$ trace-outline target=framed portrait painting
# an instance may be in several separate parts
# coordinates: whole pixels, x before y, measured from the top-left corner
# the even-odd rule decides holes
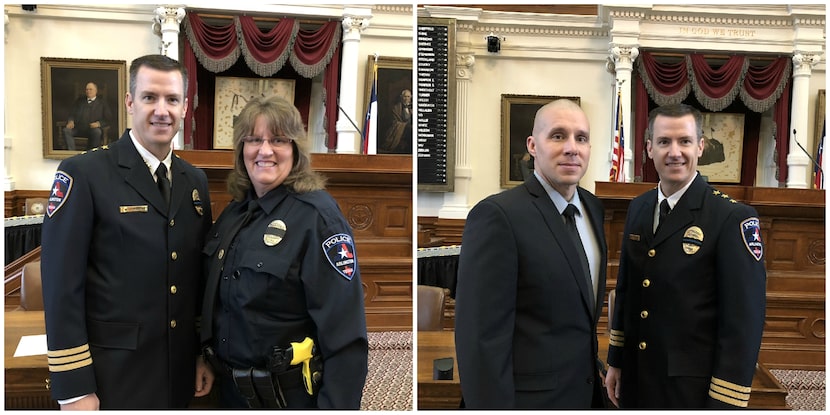
[[[214,135],[213,149],[233,149],[233,128],[237,117],[249,100],[256,96],[267,97],[277,95],[293,103],[294,99],[296,81],[292,79],[264,78],[222,77],[217,76],[215,82],[215,98]]]
[[[580,97],[549,96],[501,94],[501,169],[500,180],[501,188],[510,188],[522,183],[533,170],[533,159],[527,151],[526,141],[532,132],[536,112],[544,105],[556,99],[570,99],[580,105]]]
[[[98,146],[106,145],[117,140],[126,128],[126,110],[124,104],[127,85],[126,62],[122,60],[100,60],[41,57],[43,157],[49,159],[63,159]]]
[[[413,122],[412,103],[414,98],[412,91],[412,58],[388,57],[379,56],[377,62],[377,154],[412,154],[413,138]],[[374,55],[368,57],[367,70],[364,115],[367,113],[372,90]]]

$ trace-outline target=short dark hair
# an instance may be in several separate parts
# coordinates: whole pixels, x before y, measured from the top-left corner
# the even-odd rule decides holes
[[[156,54],[152,54],[139,57],[133,60],[130,66],[130,71],[129,91],[131,95],[135,95],[136,80],[138,72],[141,67],[146,67],[167,72],[174,71],[178,71],[182,74],[185,98],[187,95],[188,81],[187,70],[180,62],[164,55]]]
[[[702,125],[702,113],[698,109],[686,104],[680,103],[678,104],[671,104],[660,106],[654,109],[649,113],[648,126],[646,133],[646,140],[650,142],[653,138],[654,122],[658,115],[672,118],[679,118],[691,114],[695,120],[696,126],[696,137],[699,141],[703,134]]]

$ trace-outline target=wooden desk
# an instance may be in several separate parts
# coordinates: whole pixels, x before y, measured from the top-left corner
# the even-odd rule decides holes
[[[418,404],[417,409],[458,409],[461,401],[461,392],[455,348],[453,331],[417,331],[417,356]],[[453,380],[433,380],[433,361],[437,358],[453,357]]]
[[[5,331],[5,409],[59,409],[57,402],[51,398],[48,388],[49,374],[46,355],[18,357],[13,356],[21,337],[25,335],[45,334],[45,326],[44,315],[43,311],[9,311],[4,313]],[[196,409],[214,409],[218,407],[218,388],[214,387],[209,396],[193,399],[190,407]]]
[[[46,355],[18,357],[13,356],[21,337],[25,335],[45,334],[44,312],[40,311],[10,311],[4,313],[5,342],[4,346],[5,366],[5,409],[58,409],[57,402],[51,399],[48,384],[49,375]]]
[[[455,350],[453,331],[417,331],[418,362],[418,409],[455,409],[459,408],[461,397],[460,381]],[[756,368],[749,404],[749,408],[758,409],[790,409],[786,403],[787,391],[769,371],[766,367],[759,363]],[[433,359],[454,357],[453,380],[433,380]],[[603,361],[607,355],[608,341],[608,335],[599,335],[599,354]]]

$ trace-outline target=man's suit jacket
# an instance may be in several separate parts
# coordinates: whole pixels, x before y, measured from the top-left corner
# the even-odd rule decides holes
[[[598,405],[600,382],[598,375],[596,326],[604,294],[607,249],[603,229],[604,208],[599,200],[583,188],[577,190],[599,243],[602,259],[599,274],[599,300],[594,307],[590,307],[593,290],[584,278],[575,245],[571,241],[562,217],[536,177],[532,175],[522,185],[484,199],[472,209],[466,221],[459,264],[456,303],[456,348],[463,399],[467,408],[585,408]]]
[[[112,112],[108,104],[101,97],[97,97],[92,103],[87,103],[87,97],[81,97],[76,100],[71,114],[68,119],[75,122],[75,129],[85,131],[89,129],[89,123],[99,121],[102,128],[109,125],[113,120]],[[90,107],[89,108],[88,118],[84,119],[83,115],[86,106]]]
[[[629,206],[624,232],[609,346],[608,364],[621,369],[621,404],[623,408],[727,407],[746,406],[759,352],[765,317],[765,273],[758,217],[755,209],[732,199],[709,185],[698,175],[654,234],[653,227],[657,198],[656,188],[634,199]]]
[[[115,143],[63,160],[58,168],[42,229],[42,271],[51,392],[53,399],[64,399],[96,392],[103,408],[161,408],[184,407],[193,396],[198,345],[196,321],[204,289],[201,250],[212,221],[206,174],[174,155],[172,162],[172,192],[169,213],[151,173],[127,134]]]

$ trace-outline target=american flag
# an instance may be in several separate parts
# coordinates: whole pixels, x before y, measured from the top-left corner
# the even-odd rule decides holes
[[[377,57],[375,57],[373,65],[373,71],[371,95],[366,115],[362,137],[362,150],[363,154],[377,154]]]
[[[621,92],[618,90],[616,112],[616,124],[615,135],[613,143],[612,152],[611,169],[609,175],[609,182],[625,182],[624,171],[624,144],[623,123],[621,97]]]
[[[826,133],[826,122],[823,128],[822,135],[817,148],[816,165],[814,168],[814,172],[815,176],[814,183],[816,189],[824,189],[823,172],[822,168],[820,167],[823,163],[823,146],[824,140]]]

